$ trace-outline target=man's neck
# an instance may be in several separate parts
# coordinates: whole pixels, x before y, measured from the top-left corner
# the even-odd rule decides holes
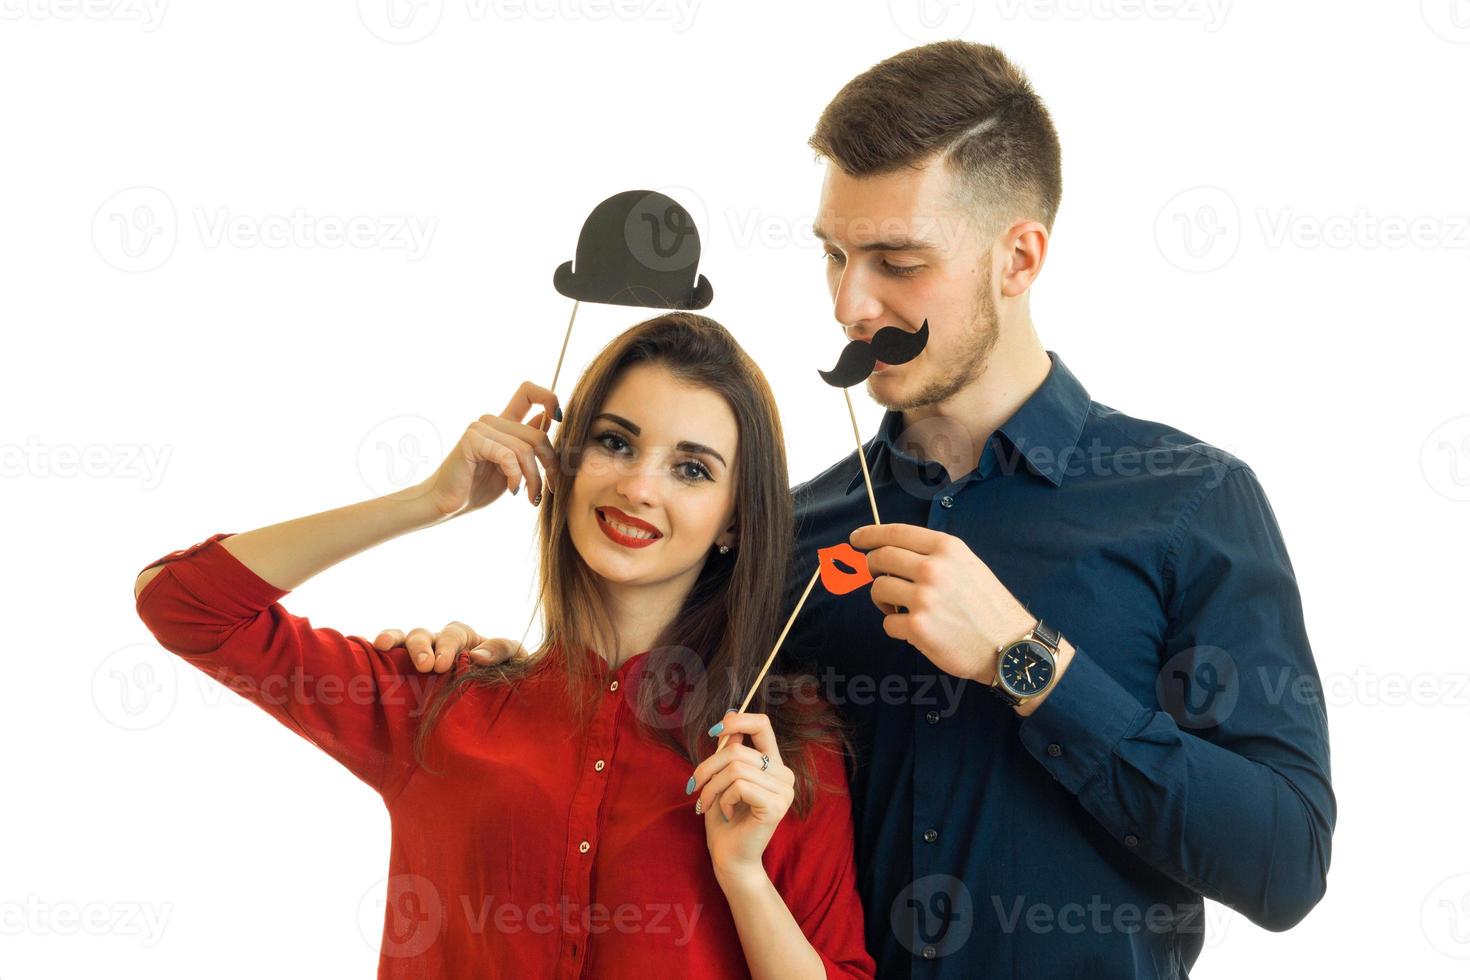
[[[955,481],[976,467],[983,448],[995,431],[1015,414],[1043,383],[1051,370],[1050,357],[1030,328],[1020,331],[1022,339],[1012,344],[998,343],[987,358],[984,373],[945,401],[905,411],[902,420],[904,430],[911,430],[920,456],[941,463]],[[914,428],[919,421],[940,419],[949,424],[927,424]],[[952,438],[957,431],[965,433],[966,439]]]

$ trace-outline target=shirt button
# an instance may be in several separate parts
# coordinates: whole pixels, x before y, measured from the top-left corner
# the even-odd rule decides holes
[[[1059,744],[1053,743],[1048,745],[1046,750],[1048,755],[1053,758],[1059,758],[1063,753],[1062,747]]]
[[[1138,846],[1138,837],[1132,834],[1125,835],[1124,841],[1125,845],[1131,848]]]
[[[610,691],[615,692],[619,689],[619,681],[615,680],[611,682]]]
[[[938,833],[936,829],[930,828],[924,832],[923,837],[924,841],[928,843],[932,843],[936,841],[938,837]]]
[[[955,499],[951,496],[945,495],[940,502],[942,508],[947,509],[952,508]]]
[[[579,851],[584,854],[590,850],[590,843],[585,840],[580,843],[579,847]]]
[[[925,717],[927,722],[932,725],[937,724],[940,719],[940,713],[936,710],[930,709],[932,710],[927,711]]]
[[[596,771],[600,772],[604,770],[605,766],[605,760],[597,760],[594,767]]]
[[[922,951],[922,957],[928,960],[934,960],[937,956],[937,948],[933,945],[926,945]]]

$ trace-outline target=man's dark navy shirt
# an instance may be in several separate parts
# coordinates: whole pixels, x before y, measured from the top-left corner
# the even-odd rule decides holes
[[[1272,510],[1253,471],[1237,458],[1162,424],[1135,419],[1096,403],[1056,354],[1044,383],[986,443],[973,471],[952,482],[941,466],[909,455],[901,414],[891,411],[865,449],[882,522],[924,526],[959,537],[1029,611],[1061,631],[1077,650],[1074,660],[1033,716],[1023,719],[982,686],[941,672],[911,645],[889,638],[866,588],[839,597],[815,587],[783,648],[791,662],[813,668],[856,735],[852,788],[859,878],[869,947],[884,977],[1017,978],[1185,977],[1204,944],[1203,896],[1222,902],[1269,930],[1284,930],[1299,921],[1324,894],[1336,808],[1330,784],[1327,723],[1293,570]],[[820,547],[838,544],[873,518],[856,452],[796,489],[798,546],[792,590],[806,587]]]

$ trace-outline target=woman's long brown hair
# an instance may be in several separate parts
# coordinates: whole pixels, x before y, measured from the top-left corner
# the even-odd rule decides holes
[[[421,766],[431,730],[447,704],[471,686],[513,683],[545,669],[564,668],[571,705],[584,723],[611,672],[605,659],[594,656],[566,656],[564,652],[612,650],[616,646],[597,577],[572,546],[566,504],[594,419],[623,373],[635,363],[662,366],[682,382],[721,394],[731,408],[738,426],[735,503],[738,546],[725,556],[712,551],[684,603],[643,659],[635,713],[643,728],[696,765],[714,749],[707,731],[732,707],[738,707],[764,663],[784,621],[785,585],[790,566],[793,520],[783,437],[774,398],[763,375],[725,328],[708,317],[682,312],[660,315],[633,326],[606,346],[579,380],[553,443],[564,474],[539,511],[540,607],[546,639],[528,660],[493,666],[473,664],[455,671],[433,696],[415,737],[415,755]],[[769,714],[783,760],[796,774],[795,813],[805,815],[818,787],[808,748],[820,743],[851,755],[851,740],[811,676],[784,673],[778,659],[745,710]]]

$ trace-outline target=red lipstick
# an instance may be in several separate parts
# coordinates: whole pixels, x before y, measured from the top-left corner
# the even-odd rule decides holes
[[[661,538],[662,534],[651,524],[628,515],[615,507],[605,506],[596,509],[598,526],[609,539],[620,545],[631,548],[641,548],[649,546]],[[647,532],[653,536],[647,538],[631,536],[622,532],[609,523],[609,519]]]

